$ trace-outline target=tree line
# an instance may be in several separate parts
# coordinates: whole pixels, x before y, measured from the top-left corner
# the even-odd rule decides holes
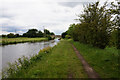
[[[3,37],[13,38],[22,37],[34,38],[37,37],[45,37],[52,38],[49,36],[54,35],[56,35],[54,33],[49,31],[50,30],[44,29],[44,32],[40,31],[42,30],[33,29],[29,29],[26,33],[23,33],[23,35],[10,33],[6,35],[0,35]]]
[[[81,43],[87,44],[91,44],[93,46],[103,49],[107,46],[109,45],[110,46],[114,46],[118,48],[119,50],[120,48],[120,20],[119,16],[120,12],[120,6],[118,6],[120,3],[120,2],[117,1],[117,5],[116,5],[112,2],[108,5],[108,3],[106,2],[103,4],[105,5],[99,6],[100,4],[98,0],[98,2],[92,3],[90,3],[85,6],[84,5],[84,10],[82,14],[78,15],[79,18],[77,20],[81,23],[75,24],[71,24],[68,30],[67,31],[62,33],[62,37],[65,38],[65,37],[67,38],[71,38],[69,37],[73,38],[74,41],[79,41]],[[106,7],[110,7],[108,8]],[[114,18],[113,16],[114,14]]]

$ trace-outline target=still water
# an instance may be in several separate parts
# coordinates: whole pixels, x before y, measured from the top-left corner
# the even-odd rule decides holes
[[[24,55],[24,56],[29,57],[29,56],[34,54],[38,54],[38,53],[40,50],[41,49],[45,48],[49,46],[52,47],[58,43],[60,41],[57,39],[49,41],[44,42],[43,40],[43,42],[39,42],[31,43],[30,42],[26,43],[22,43],[14,44],[10,45],[0,46],[0,49],[2,49],[2,64],[0,62],[0,65],[3,65],[1,66],[0,67],[1,68],[2,67],[3,68],[7,67],[8,66],[8,62],[13,63],[11,62],[15,62],[15,60],[16,60]]]

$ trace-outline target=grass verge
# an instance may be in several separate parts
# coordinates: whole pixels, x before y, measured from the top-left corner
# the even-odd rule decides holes
[[[119,57],[120,57],[117,49],[116,48],[112,48],[108,47],[104,49],[101,49],[93,47],[89,45],[78,43],[80,42],[75,42],[71,40],[70,42],[74,44],[75,47],[79,50],[81,54],[91,66],[92,67],[97,71],[95,72],[98,72],[102,79],[103,78],[120,78],[120,69],[119,71],[120,65],[118,61]]]
[[[19,38],[2,38],[2,41],[1,39],[0,44],[4,45],[11,44],[21,43],[28,42],[33,42],[46,41],[49,39],[45,38],[30,38],[23,37]]]
[[[12,70],[12,73],[10,73],[8,77],[11,78],[68,78],[71,74],[73,78],[87,78],[87,76],[84,71],[82,65],[80,61],[76,55],[70,43],[66,40],[61,40],[57,45],[52,48],[45,49],[39,52],[39,54],[29,60],[22,59],[23,61],[23,63],[22,62],[20,59],[19,62],[20,63],[23,65],[20,66],[23,66],[15,70],[16,72],[13,72],[14,70]],[[11,68],[14,69],[16,68]]]

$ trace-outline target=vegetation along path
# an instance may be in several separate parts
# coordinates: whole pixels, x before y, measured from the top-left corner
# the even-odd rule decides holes
[[[8,77],[15,78],[86,78],[88,77],[84,70],[82,66],[82,64],[76,55],[74,50],[70,43],[66,40],[61,40],[57,45],[52,48],[47,50],[47,51],[41,50],[45,52],[40,52],[38,56],[39,56],[40,54],[41,58],[34,62],[35,63],[28,66],[28,67],[24,69],[23,67],[22,70]]]
[[[70,40],[61,40],[57,45],[52,48],[47,48],[40,51],[38,55],[36,55],[29,60],[31,61],[25,61],[28,59],[23,58],[24,60],[24,64],[23,62],[21,68],[18,67],[18,71],[16,73],[14,66],[12,67],[11,65],[10,69],[12,70],[7,70],[8,75],[9,74],[8,78],[88,78],[86,77],[93,78],[99,78],[100,75],[100,78],[118,78],[119,76],[119,72],[120,72],[118,68],[119,67],[118,60],[119,55],[117,50],[115,48],[111,48],[107,47],[107,48],[103,50],[103,49],[96,48],[89,45],[82,44],[78,42],[73,42],[75,41],[68,39]],[[75,47],[72,47],[71,43],[74,44]],[[92,69],[93,67],[94,69],[94,70]],[[82,55],[83,57],[80,56]],[[84,61],[86,60],[87,62]],[[25,63],[28,62],[27,64]],[[76,49],[77,47],[77,51]],[[98,75],[99,73],[99,77]],[[20,63],[20,60],[19,61]]]
[[[88,75],[89,78],[99,78],[99,75],[94,71],[92,67],[90,67],[90,66],[85,60],[83,57],[75,47],[72,43],[72,46],[74,50],[76,53],[76,54],[82,63],[84,69]]]

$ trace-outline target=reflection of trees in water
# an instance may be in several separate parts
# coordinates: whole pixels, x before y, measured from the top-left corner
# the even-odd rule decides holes
[[[48,42],[44,42],[44,48],[50,46],[48,47],[52,47],[58,43],[54,40],[52,40]]]

